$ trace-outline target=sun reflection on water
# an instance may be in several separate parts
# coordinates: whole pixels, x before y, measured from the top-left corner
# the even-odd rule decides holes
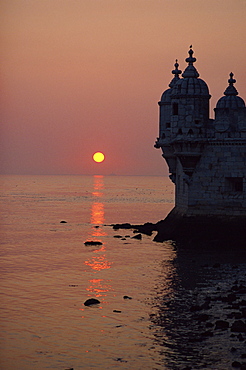
[[[104,281],[104,279],[92,279],[88,281],[91,283],[87,289],[88,292],[93,294],[97,297],[106,297],[108,292],[112,290],[112,286]]]
[[[94,182],[92,194],[94,200],[91,206],[91,216],[90,223],[91,225],[90,232],[88,236],[88,240],[92,240],[104,243],[95,249],[91,250],[92,254],[90,258],[84,261],[85,265],[91,268],[94,273],[99,272],[103,270],[110,269],[112,264],[107,258],[106,251],[106,243],[104,238],[108,234],[104,231],[103,226],[105,221],[104,202],[103,204],[104,176],[95,175],[94,178]],[[88,295],[97,297],[102,296],[107,296],[108,291],[112,290],[112,286],[108,282],[103,279],[89,279],[89,285],[87,289]]]

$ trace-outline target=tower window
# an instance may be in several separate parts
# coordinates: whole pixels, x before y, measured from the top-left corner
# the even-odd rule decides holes
[[[228,191],[235,192],[243,192],[243,177],[227,177],[226,180],[226,188]]]
[[[173,115],[178,115],[178,103],[173,103],[172,107],[173,113]]]
[[[193,130],[191,129],[189,129],[188,134],[188,136],[193,136],[194,134]]]
[[[170,128],[170,122],[167,122],[166,124],[166,128]]]
[[[196,119],[195,121],[195,125],[199,125],[200,124],[200,120]]]

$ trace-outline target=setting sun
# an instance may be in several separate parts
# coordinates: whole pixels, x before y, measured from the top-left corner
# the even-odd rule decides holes
[[[99,152],[95,152],[97,153],[94,153],[93,158],[94,161],[99,163],[104,161],[105,157],[103,153]]]

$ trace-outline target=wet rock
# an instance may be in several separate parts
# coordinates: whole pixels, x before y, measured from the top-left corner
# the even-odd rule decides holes
[[[136,239],[141,240],[142,239],[142,235],[140,234],[136,234],[136,235],[132,237],[132,239]]]
[[[231,303],[237,300],[237,298],[236,294],[232,293],[230,294],[229,294],[226,296],[221,298],[221,300],[222,302]]]
[[[122,299],[132,299],[132,297],[126,295],[122,297],[124,298]]]
[[[237,361],[233,361],[232,363],[232,367],[241,369],[241,363]]]
[[[123,311],[117,310],[113,310],[113,312],[117,313],[121,313]]]
[[[90,299],[87,299],[84,303],[85,306],[89,306],[97,304],[100,304],[100,301],[98,299],[92,298],[88,298]]]
[[[203,333],[202,331],[201,336],[206,338],[211,337],[214,335],[212,331],[206,331],[204,332]]]
[[[237,332],[242,333],[240,332],[246,333],[246,326],[245,322],[244,322],[241,320],[236,320],[231,326],[231,331],[233,332]]]
[[[117,238],[122,238],[122,235],[115,235],[112,237]]]
[[[114,230],[123,229],[130,229],[134,227],[129,223],[124,223],[122,224],[114,224],[112,225]]]
[[[196,316],[195,319],[200,322],[204,322],[208,320],[209,319],[209,315],[205,314],[200,314]]]
[[[246,308],[241,308],[240,312],[241,312],[243,318],[246,318]]]
[[[61,223],[67,223],[67,221],[63,220],[61,221],[59,222]]]
[[[190,307],[190,311],[193,312],[199,311],[202,310],[206,310],[210,308],[210,304],[209,306],[210,300],[207,300],[209,301],[205,301],[202,305],[193,305]]]
[[[241,319],[242,317],[242,313],[238,312],[232,312],[226,316],[229,318],[232,319],[234,318],[235,319]]]
[[[244,340],[244,339],[241,333],[237,336],[237,337],[240,342],[243,342]]]
[[[208,324],[207,322],[205,326],[208,328],[212,328],[214,325],[210,322],[208,322]]]
[[[229,328],[229,323],[227,321],[221,320],[217,320],[215,323],[215,330],[219,329],[220,330],[224,330]]]
[[[86,245],[84,246],[96,246],[104,244],[103,243],[99,241],[87,241],[83,243]]]
[[[123,363],[127,363],[127,360],[125,360],[122,358],[116,358],[115,361]]]

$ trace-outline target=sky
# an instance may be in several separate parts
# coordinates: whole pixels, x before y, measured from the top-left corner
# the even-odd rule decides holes
[[[202,79],[208,84],[211,96],[211,119],[217,100],[221,97],[228,84],[229,73],[233,72],[237,81],[235,85],[241,97],[246,99],[246,0],[12,0],[1,0],[0,18],[1,46],[1,111],[0,174],[50,174],[155,175],[160,176],[169,174],[160,149],[153,148],[158,132],[159,109],[158,105],[162,92],[167,89],[172,76],[171,71],[177,57],[182,71],[186,68],[186,59],[191,43],[197,60],[195,65]],[[98,150],[106,155],[103,163],[93,163],[92,156]]]

